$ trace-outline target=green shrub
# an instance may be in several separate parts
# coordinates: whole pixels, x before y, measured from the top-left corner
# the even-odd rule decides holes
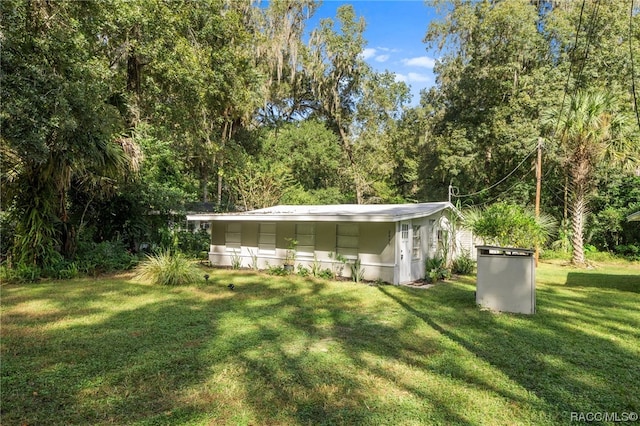
[[[463,251],[461,255],[454,259],[451,266],[452,272],[459,275],[469,275],[473,273],[475,268],[476,263],[471,257],[469,251]]]
[[[282,266],[270,266],[270,264],[267,268],[267,273],[271,275],[280,276],[285,276],[290,274],[290,271],[286,269]]]
[[[615,252],[619,255],[623,256],[629,260],[640,260],[640,245],[629,244],[627,245],[619,245],[615,247]]]
[[[29,283],[36,282],[41,277],[42,273],[41,269],[36,266],[21,264],[19,264],[12,268],[4,265],[0,268],[0,281],[4,282],[19,283]]]
[[[201,252],[206,251],[208,252],[211,238],[208,232],[203,229],[201,229],[196,232],[192,232],[188,230],[177,231],[176,235],[178,243],[177,245],[180,251],[189,257],[198,258]]]
[[[70,279],[78,277],[80,275],[80,271],[77,263],[60,258],[54,262],[42,269],[41,276],[43,277],[57,279]]]
[[[343,255],[339,253],[330,252],[328,256],[332,261],[332,270],[333,274],[332,278],[335,279],[342,276],[343,271],[344,267],[348,263],[348,259]]]
[[[330,269],[328,268],[324,268],[326,269],[320,269],[318,272],[317,277],[323,279],[330,280],[335,278],[334,272]]]
[[[311,270],[307,267],[301,264],[298,264],[297,267],[297,275],[304,277],[307,277],[311,275]]]
[[[556,230],[556,222],[551,216],[543,215],[537,217],[532,210],[519,205],[503,202],[499,202],[488,206],[483,209],[471,208],[464,212],[464,223],[467,228],[473,231],[475,235],[481,237],[489,244],[494,244],[506,247],[513,247],[530,248],[543,245]]]
[[[98,243],[91,241],[85,241],[79,243],[77,254],[75,260],[79,272],[87,274],[95,274],[109,272],[126,270],[130,269],[137,264],[138,258],[127,250],[123,242],[119,241],[105,241]]]
[[[149,282],[156,284],[173,286],[190,284],[198,281],[202,278],[200,272],[186,256],[178,252],[172,254],[169,250],[153,255],[149,255],[138,267],[136,276],[139,280]]]
[[[428,256],[425,260],[425,281],[432,283],[452,277],[451,276],[451,271],[447,268],[446,263],[446,259],[442,256],[437,255],[432,258]]]

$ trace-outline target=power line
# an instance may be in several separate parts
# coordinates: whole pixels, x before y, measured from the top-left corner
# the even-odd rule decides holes
[[[493,197],[488,200],[476,205],[477,206],[483,206],[491,203],[496,200],[522,183],[522,182],[523,181],[519,180],[514,183],[514,184],[497,195]],[[532,170],[530,170],[521,178],[524,178],[528,176],[532,173]]]
[[[570,55],[570,63],[566,81],[564,87],[562,100],[561,107],[559,111],[558,118],[554,131],[554,136],[557,132],[560,122],[561,116],[563,112],[567,93],[569,88],[569,84],[570,78],[572,74],[573,66],[575,59],[575,53],[577,49],[578,45],[580,29],[582,24],[583,14],[586,0],[583,0],[581,6],[578,24],[577,23],[574,45]]]
[[[599,12],[600,0],[596,0],[591,17],[590,21],[588,25],[586,37],[586,45],[584,51],[584,56],[579,69],[578,75],[576,80],[579,82],[581,79],[589,54],[589,49],[595,32],[594,30]]]
[[[504,177],[497,182],[490,186],[481,190],[472,193],[459,195],[454,192],[458,189],[450,185],[450,197],[454,197],[459,198],[474,196],[491,189],[502,183],[520,168],[520,167],[533,153],[537,151],[537,146],[512,170],[512,171]]]
[[[634,58],[632,39],[633,41],[633,18],[634,0],[629,1],[631,5],[630,9],[629,26],[629,43],[630,59],[631,69],[632,89],[634,104],[634,110],[638,126],[640,127],[640,114],[638,110],[638,106],[637,99],[635,83]]]

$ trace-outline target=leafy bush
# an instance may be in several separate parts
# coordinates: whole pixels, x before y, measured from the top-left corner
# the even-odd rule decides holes
[[[57,279],[70,279],[78,277],[80,275],[80,271],[77,263],[63,259],[64,258],[59,258],[54,262],[48,265],[42,269],[41,274],[42,277]]]
[[[468,275],[472,274],[475,268],[476,263],[471,257],[469,251],[463,251],[463,253],[452,261],[451,269],[453,273],[461,275]]]
[[[27,283],[36,282],[41,276],[42,272],[40,268],[36,266],[21,264],[19,264],[12,268],[3,265],[0,269],[0,279],[2,282],[23,283]]]
[[[311,275],[311,270],[303,265],[302,264],[298,264],[297,267],[297,275],[304,277],[307,277]]]
[[[348,259],[343,255],[339,253],[330,252],[328,256],[332,259],[332,265],[333,279],[335,279],[342,276],[343,271],[346,264],[347,266]]]
[[[482,238],[488,243],[508,247],[530,248],[543,246],[551,234],[555,232],[556,226],[555,220],[551,216],[545,215],[536,218],[534,212],[521,206],[504,202],[499,202],[482,209],[469,209],[464,214],[464,220],[465,226],[472,230],[474,234]]]
[[[318,278],[330,280],[335,278],[334,271],[328,268],[324,268],[326,269],[320,269],[316,275]]]
[[[619,245],[615,247],[615,252],[619,255],[623,256],[630,260],[640,260],[640,245],[629,244],[627,245]]]
[[[0,261],[4,261],[10,254],[13,247],[15,236],[15,224],[10,218],[8,212],[4,211],[0,211]]]
[[[286,269],[282,266],[270,266],[270,264],[267,268],[267,273],[271,275],[281,276],[285,276],[290,274],[290,271]]]
[[[447,258],[440,252],[433,257],[425,257],[425,281],[432,283],[452,277],[451,276],[451,270],[447,262]]]
[[[78,249],[75,262],[79,272],[87,274],[95,274],[109,272],[126,270],[130,269],[137,264],[138,258],[127,250],[123,242],[119,241],[105,241],[98,243],[85,241],[79,243]]]
[[[150,282],[154,284],[167,285],[173,286],[190,284],[199,281],[201,277],[200,271],[194,266],[190,259],[178,252],[172,254],[169,250],[153,255],[148,255],[146,259],[138,267],[136,276],[138,280]]]
[[[187,230],[176,231],[176,235],[178,243],[177,246],[181,252],[190,257],[198,258],[203,251],[208,252],[210,243],[210,234],[205,230],[201,229],[196,232],[192,232]]]
[[[446,279],[451,277],[451,271],[447,268],[446,263],[446,259],[442,256],[437,255],[432,258],[428,256],[425,260],[425,280],[428,282],[433,283],[437,281]]]

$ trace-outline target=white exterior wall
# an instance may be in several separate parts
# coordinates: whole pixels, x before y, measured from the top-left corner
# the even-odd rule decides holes
[[[339,225],[358,226],[358,239],[357,256],[360,260],[365,280],[379,280],[400,285],[399,265],[401,261],[399,253],[401,223],[409,223],[409,237],[413,246],[414,226],[419,226],[419,258],[414,258],[410,252],[409,276],[403,279],[401,283],[415,281],[425,277],[425,258],[434,256],[439,249],[438,236],[438,229],[449,224],[441,212],[431,216],[413,219],[401,222],[303,222],[307,230],[309,224],[313,224],[315,233],[314,249],[312,254],[297,253],[295,264],[310,268],[316,259],[322,269],[331,269],[342,266],[342,276],[351,277],[350,265],[344,265],[330,256],[338,249],[337,234]],[[296,222],[291,221],[275,222],[275,249],[267,251],[260,249],[260,222],[243,221],[239,222],[211,221],[210,229],[212,237],[209,255],[211,265],[227,267],[232,266],[234,258],[239,259],[241,267],[250,268],[257,261],[257,269],[266,269],[270,266],[278,266],[283,264],[290,239],[296,239]],[[240,226],[240,246],[235,250],[226,246],[227,223],[234,223]],[[353,256],[349,259],[350,263],[357,257]]]
[[[211,223],[212,241],[208,258],[213,266],[232,266],[235,257],[239,258],[242,267],[251,267],[255,260],[259,269],[282,265],[286,256],[289,239],[295,239],[295,222],[285,222],[277,223],[275,252],[266,254],[259,250],[258,245],[259,223],[241,222],[241,247],[234,250],[225,245],[225,237],[227,222],[216,221]],[[394,283],[395,255],[395,223],[356,223],[359,229],[357,250],[365,280],[379,280]],[[296,253],[295,266],[300,265],[310,268],[316,260],[322,269],[342,267],[342,276],[351,277],[350,265],[344,265],[331,257],[337,252],[337,226],[341,223],[327,222],[313,222],[315,229],[315,248],[312,254]],[[352,256],[348,261],[351,262],[356,258]]]
[[[456,248],[455,256],[459,256],[465,253],[469,254],[472,259],[477,260],[477,247],[485,245],[485,242],[481,239],[475,236],[472,231],[464,228],[463,228],[458,231],[456,238]]]

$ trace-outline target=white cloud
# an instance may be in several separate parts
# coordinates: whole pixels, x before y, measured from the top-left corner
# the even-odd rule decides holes
[[[417,82],[428,82],[430,81],[430,77],[428,75],[419,73],[410,72],[407,76],[408,81]]]
[[[398,82],[405,82],[405,84],[408,80],[407,76],[404,75],[399,73],[395,73],[395,81]]]
[[[365,48],[362,52],[361,57],[366,60],[376,55],[376,49],[372,48]]]
[[[400,51],[399,49],[393,48],[382,47],[378,46],[377,50],[378,49],[385,52],[395,53]]]
[[[422,67],[432,69],[435,64],[435,59],[431,58],[427,56],[418,57],[403,59],[402,61],[404,65],[409,66]]]
[[[428,83],[432,81],[432,77],[430,75],[411,72],[407,74],[395,73],[395,82],[413,83],[411,82],[420,83]]]
[[[379,55],[374,58],[376,62],[384,62],[388,60],[390,56],[388,55]]]

